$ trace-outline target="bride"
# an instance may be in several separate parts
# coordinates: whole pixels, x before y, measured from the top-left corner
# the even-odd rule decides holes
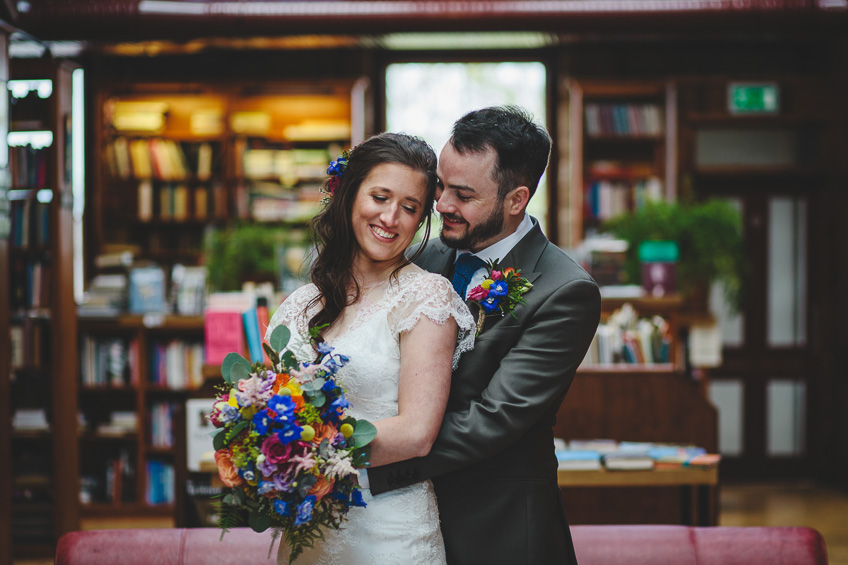
[[[438,432],[448,398],[451,373],[461,353],[473,347],[475,320],[448,280],[415,266],[403,254],[422,225],[428,235],[436,185],[436,157],[432,148],[421,139],[402,134],[383,133],[368,139],[353,149],[348,159],[336,161],[338,174],[327,183],[333,194],[327,207],[312,221],[320,250],[311,271],[312,282],[291,293],[273,316],[267,334],[282,323],[293,329],[290,346],[301,359],[316,357],[307,337],[311,331],[351,359],[338,375],[352,405],[351,416],[371,420],[379,431],[371,446],[370,466],[378,466],[428,454]],[[434,491],[430,480],[376,496],[363,488],[364,508],[352,508],[340,531],[330,531],[324,540],[298,558],[298,563],[332,564],[417,563],[430,565],[446,562]]]

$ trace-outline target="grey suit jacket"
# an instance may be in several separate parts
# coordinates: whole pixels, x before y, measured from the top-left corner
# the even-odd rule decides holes
[[[453,375],[447,410],[437,440],[427,456],[368,470],[373,495],[428,479],[434,479],[444,535],[450,565],[477,564],[558,563],[576,562],[557,484],[552,428],[556,414],[593,337],[600,317],[600,295],[597,285],[575,261],[546,239],[534,219],[535,226],[500,262],[500,268],[515,267],[534,285],[514,311],[516,316],[488,317],[472,351],[463,355]],[[434,239],[416,262],[425,269],[451,277],[455,251]],[[478,305],[467,302],[476,318]]]

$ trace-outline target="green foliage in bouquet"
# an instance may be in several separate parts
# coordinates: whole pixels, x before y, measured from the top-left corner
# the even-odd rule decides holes
[[[252,365],[238,353],[228,353],[221,366],[225,383],[215,401],[210,419],[217,429],[213,437],[216,464],[222,481],[229,489],[219,503],[219,523],[223,533],[231,528],[247,525],[259,533],[273,527],[276,536],[282,534],[292,561],[323,537],[327,528],[339,529],[351,506],[365,506],[358,485],[356,468],[367,466],[369,445],[376,435],[376,428],[368,421],[347,416],[346,410],[350,405],[335,378],[337,371],[349,361],[347,357],[333,352],[333,348],[323,343],[315,345],[319,355],[314,363],[300,363],[286,347],[291,336],[289,328],[278,326],[271,334],[270,343],[263,346],[272,363],[272,370],[260,364]]]
[[[741,217],[737,210],[727,202],[719,200],[711,200],[703,203],[686,205],[678,203],[650,202],[637,211],[619,216],[604,223],[600,229],[629,242],[626,265],[627,275],[630,282],[637,283],[641,280],[641,267],[638,257],[638,248],[641,241],[658,240],[673,240],[678,243],[680,254],[676,269],[676,275],[681,291],[690,293],[698,289],[706,291],[714,280],[723,283],[728,304],[738,312],[744,301],[748,267],[744,254]]]

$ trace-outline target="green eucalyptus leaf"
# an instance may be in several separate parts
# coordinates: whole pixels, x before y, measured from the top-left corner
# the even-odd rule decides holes
[[[281,360],[285,369],[287,370],[298,369],[298,364],[297,360],[294,355],[291,351],[288,350],[282,355]]]
[[[321,408],[326,402],[326,397],[322,391],[316,391],[318,392],[309,393],[308,396],[310,404],[311,404],[317,408]]]
[[[232,505],[236,505],[237,503],[237,498],[232,494],[228,494],[223,497],[222,502],[225,504]]]
[[[354,439],[356,447],[363,447],[370,443],[377,435],[377,430],[375,426],[366,420],[357,420],[352,437]]]
[[[291,336],[290,330],[285,325],[279,325],[272,331],[269,342],[271,347],[277,352],[281,352],[287,345]]]
[[[221,368],[222,375],[226,382],[230,384],[233,384],[237,382],[239,378],[244,378],[240,369],[244,369],[244,375],[249,374],[252,365],[243,357],[237,353],[231,352],[226,355],[222,363]],[[234,375],[233,372],[239,366],[238,373]]]

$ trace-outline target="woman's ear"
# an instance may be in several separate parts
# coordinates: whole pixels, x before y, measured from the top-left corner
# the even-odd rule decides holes
[[[528,187],[522,185],[512,190],[506,197],[506,213],[510,215],[516,215],[523,214],[530,198],[530,192]]]

